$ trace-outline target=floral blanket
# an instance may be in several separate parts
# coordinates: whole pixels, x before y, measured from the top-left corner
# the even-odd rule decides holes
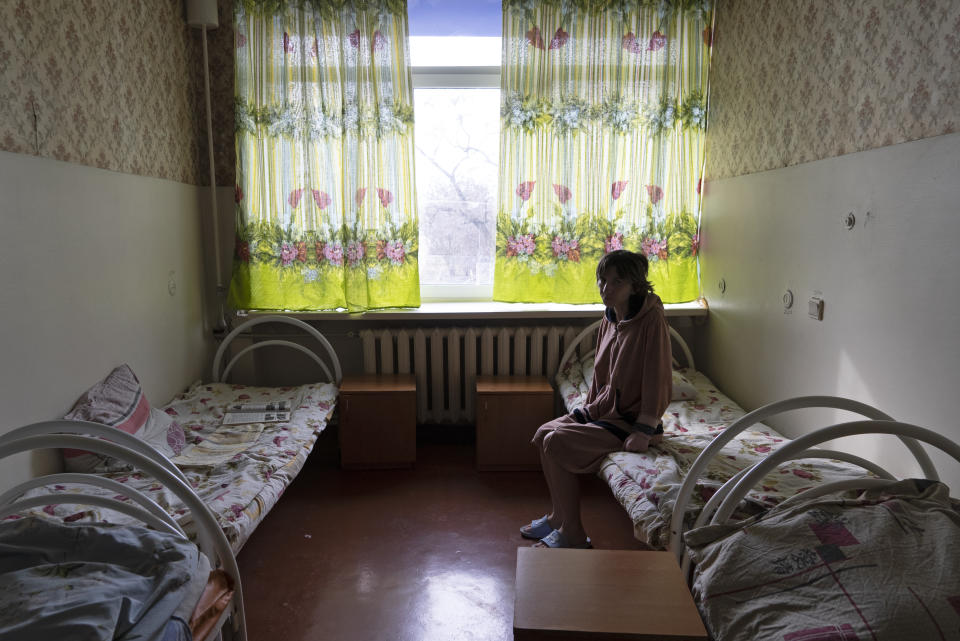
[[[196,384],[165,407],[164,411],[184,429],[187,447],[224,440],[224,433],[243,428],[259,435],[242,450],[217,465],[180,466],[196,492],[214,514],[236,553],[300,471],[319,434],[326,426],[334,407],[338,390],[335,385],[323,383],[294,387],[266,388],[224,384]],[[177,519],[178,523],[191,535],[195,530],[191,517],[183,504],[169,491],[151,477],[131,468],[124,471],[107,472],[101,475],[131,486],[145,493]],[[221,422],[226,406],[241,403],[275,402],[287,400],[295,408],[289,422],[224,426]],[[50,504],[34,513],[67,522],[84,521],[119,523],[138,523],[134,519],[108,509],[73,504]],[[54,491],[94,493],[99,490],[85,485],[81,491],[68,484],[54,486]],[[101,494],[114,495],[99,489]]]
[[[664,442],[645,453],[616,452],[609,455],[597,473],[609,486],[634,523],[635,538],[656,549],[665,549],[669,544],[671,520],[678,493],[686,472],[717,434],[746,413],[730,399],[718,391],[707,377],[692,369],[680,370],[697,390],[695,398],[671,402],[663,417]],[[783,444],[788,439],[763,424],[755,424],[752,429],[744,430],[726,445],[708,466],[704,477],[698,483],[685,515],[687,526],[691,526],[707,501],[720,486],[740,470],[754,465]],[[838,461],[818,459],[799,459],[781,465],[747,496],[749,502],[736,516],[743,517],[756,513],[821,482],[863,477],[867,473],[859,467]],[[558,384],[567,409],[572,410],[585,400],[592,374],[590,359],[585,368],[574,362],[558,374]]]
[[[8,640],[57,639],[83,639],[89,641],[168,639],[190,639],[189,620],[210,575],[210,563],[197,547],[177,536],[140,527],[116,527],[100,525],[58,523],[42,518],[22,518],[0,523],[0,616],[0,638]]]
[[[741,523],[701,527],[685,534],[696,568],[692,592],[712,637],[729,641],[764,639],[773,641],[926,640],[960,640],[960,526],[960,502],[949,497],[949,487],[932,481],[902,480],[884,489],[867,490],[855,498],[824,497],[800,501]]]

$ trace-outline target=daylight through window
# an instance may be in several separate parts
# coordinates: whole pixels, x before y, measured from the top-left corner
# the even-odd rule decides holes
[[[411,60],[414,78],[415,116],[416,174],[420,232],[419,258],[421,291],[423,299],[491,299],[492,291],[495,239],[500,97],[499,86],[500,37],[445,36],[411,36]]]

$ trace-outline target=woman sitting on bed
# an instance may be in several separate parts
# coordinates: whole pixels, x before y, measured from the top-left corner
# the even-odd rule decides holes
[[[661,301],[647,279],[648,262],[644,256],[623,249],[605,254],[597,266],[597,283],[606,309],[599,329],[594,376],[584,406],[541,426],[532,441],[539,448],[543,472],[551,495],[553,511],[521,528],[522,537],[539,540],[535,547],[568,548],[590,548],[591,544],[581,522],[578,474],[595,473],[606,455],[612,452],[624,450],[641,452],[662,440],[663,428],[660,420],[670,400],[672,359],[669,333]]]

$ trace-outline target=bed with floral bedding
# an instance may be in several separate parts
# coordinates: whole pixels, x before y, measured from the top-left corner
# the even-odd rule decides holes
[[[689,366],[673,370],[673,398],[663,416],[664,438],[663,443],[643,453],[621,451],[608,455],[598,473],[633,520],[635,537],[653,549],[669,548],[673,510],[681,484],[697,457],[727,428],[746,415],[744,410],[716,388],[705,375]],[[750,468],[789,440],[761,422],[741,431],[715,455],[698,480],[684,518],[690,526],[709,498],[728,480],[742,470]],[[785,463],[749,493],[738,514],[743,517],[758,512],[819,483],[847,478],[859,478],[867,474],[861,466],[838,460],[799,459]],[[574,345],[563,357],[556,378],[557,388],[568,412],[584,403],[593,374],[593,354],[587,342],[580,355]],[[683,343],[680,348],[689,364],[693,362],[688,349]],[[683,342],[679,334],[670,330],[675,343]],[[581,336],[588,341],[590,327]]]
[[[133,435],[152,446],[181,471],[194,490],[216,517],[234,552],[238,552],[302,468],[317,439],[330,420],[337,398],[340,367],[331,349],[327,356],[334,361],[333,381],[286,387],[257,387],[220,382],[196,383],[163,407],[151,407],[129,365],[119,366],[82,396],[65,418],[104,424]],[[82,451],[64,450],[64,464],[67,472],[96,474],[147,494],[189,533],[194,529],[190,513],[172,492],[149,475],[115,459]],[[68,522],[132,523],[131,518],[104,507],[52,502],[35,510],[34,514]],[[287,420],[273,420],[280,416],[249,415],[272,420],[228,424],[223,417],[230,409],[240,405],[248,407],[288,407]],[[253,324],[265,322],[301,323],[284,317],[262,317]],[[76,488],[70,483],[58,483],[52,491],[71,494]],[[231,368],[220,368],[220,352],[215,363],[215,379]],[[130,500],[115,491],[99,490],[100,494]]]
[[[960,639],[960,577],[955,570],[960,560],[960,501],[950,498],[947,485],[908,478],[883,489],[868,490],[854,498],[820,497],[735,524],[705,526],[690,532],[687,539],[698,569],[691,589],[712,637],[725,641],[751,641],[755,639],[838,641],[857,639]]]
[[[939,460],[955,466],[960,462],[960,444],[932,430],[891,420],[875,419],[841,423],[819,428],[784,445],[748,471],[724,485],[715,495],[724,497],[705,510],[710,516],[699,526],[683,532],[676,551],[710,637],[719,641],[770,639],[781,641],[832,641],[924,639],[960,639],[960,581],[956,571],[960,557],[960,501],[950,496],[950,488],[937,480],[940,474],[919,443],[948,455]],[[829,454],[816,447],[842,437],[892,435],[901,439],[916,457],[926,479],[898,479],[874,463],[863,461],[876,475],[815,485],[746,520],[735,517],[735,506],[783,463],[800,457]],[[699,464],[691,467],[691,479]]]
[[[143,438],[101,423],[59,419],[20,427],[0,435],[0,459],[39,450],[83,447],[83,456],[108,458],[114,467],[133,466],[151,475],[150,487],[140,483],[143,493],[119,476],[115,479],[92,473],[52,472],[0,489],[0,619],[0,639],[136,639],[245,641],[246,631],[241,579],[233,550],[217,519],[180,470]],[[67,504],[107,507],[99,516],[113,515],[121,519],[89,521],[93,513],[82,507],[65,517],[56,516],[57,507]],[[181,518],[174,518],[156,499],[163,496]],[[190,522],[190,534],[179,523]]]
[[[674,552],[711,639],[726,641],[769,639],[779,641],[834,641],[922,639],[960,639],[960,586],[955,569],[960,561],[960,501],[953,498],[924,446],[940,449],[949,464],[960,464],[960,444],[929,429],[895,421],[875,408],[853,400],[828,396],[786,398],[746,413],[696,369],[686,349],[686,367],[674,369],[674,396],[663,417],[665,441],[643,453],[617,452],[608,455],[598,472],[633,520],[636,538],[655,548]],[[923,478],[900,480],[876,463],[849,453],[819,448],[838,439],[865,435],[896,436],[913,456]],[[556,382],[568,410],[583,404],[593,372],[593,355],[588,344],[571,346],[561,360]],[[778,414],[804,408],[841,410],[858,415],[858,420],[821,427],[811,424],[802,436],[790,440],[763,423]]]
[[[315,384],[298,387],[268,388],[218,384],[196,384],[162,408],[154,411],[153,420],[163,420],[157,412],[169,418],[167,432],[183,445],[166,446],[168,458],[182,470],[194,490],[214,513],[233,549],[236,553],[300,471],[333,410],[337,389],[333,384]],[[95,466],[92,472],[146,493],[176,518],[184,530],[191,531],[190,514],[173,494],[150,476],[128,466],[118,466],[109,462]],[[290,422],[221,425],[225,407],[251,399],[267,402],[285,400],[295,403]],[[70,522],[81,520],[127,524],[128,518],[105,508],[52,503],[39,510],[48,516]],[[53,489],[67,494],[77,489],[70,484],[59,484]]]

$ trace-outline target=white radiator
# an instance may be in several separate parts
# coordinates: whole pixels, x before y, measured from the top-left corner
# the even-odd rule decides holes
[[[418,423],[441,423],[472,424],[475,419],[474,400],[475,380],[478,375],[527,376],[544,375],[552,382],[565,346],[573,340],[582,328],[574,326],[552,326],[548,327],[508,327],[363,330],[359,332],[363,347],[363,367],[366,374],[413,373],[416,378]]]

